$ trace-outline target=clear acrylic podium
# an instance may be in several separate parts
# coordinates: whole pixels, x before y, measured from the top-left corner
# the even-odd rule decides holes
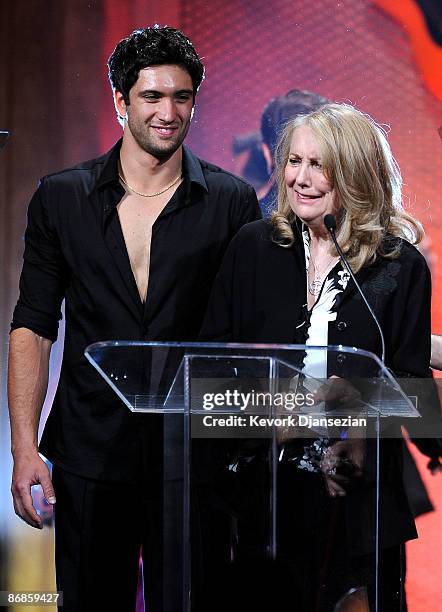
[[[160,424],[158,461],[161,466],[161,494],[160,555],[162,584],[158,584],[162,612],[213,610],[282,609],[288,598],[297,602],[296,610],[339,610],[349,597],[358,598],[372,611],[378,612],[378,569],[382,546],[379,536],[382,517],[380,502],[383,490],[379,464],[381,437],[389,437],[386,443],[399,444],[401,419],[420,415],[395,380],[374,354],[352,348],[285,345],[132,342],[114,341],[89,345],[84,354],[130,411],[146,414],[143,418]]]

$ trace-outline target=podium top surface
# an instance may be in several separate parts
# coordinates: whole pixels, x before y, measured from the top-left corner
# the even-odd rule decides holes
[[[130,410],[137,412],[181,413],[186,410],[204,414],[205,409],[200,401],[210,393],[243,393],[259,390],[266,393],[291,394],[301,393],[313,395],[317,405],[333,401],[341,411],[354,412],[355,407],[372,415],[412,417],[419,414],[394,377],[375,354],[353,347],[341,346],[319,346],[284,344],[201,343],[181,342],[153,342],[116,340],[92,344],[85,350],[85,356],[108,384]],[[214,406],[210,409],[226,414],[226,406]]]

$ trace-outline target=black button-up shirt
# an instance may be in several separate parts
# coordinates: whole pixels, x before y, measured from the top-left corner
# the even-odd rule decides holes
[[[20,281],[20,296],[13,316],[12,329],[25,327],[48,339],[56,340],[62,302],[65,298],[66,332],[61,376],[53,406],[47,422],[40,447],[42,453],[65,469],[83,476],[126,478],[132,473],[137,456],[136,443],[140,415],[130,414],[84,358],[84,349],[92,342],[117,339],[132,340],[191,341],[197,339],[212,285],[228,243],[242,225],[260,217],[259,206],[254,191],[248,184],[219,168],[198,159],[185,147],[183,154],[183,181],[153,225],[147,301],[141,301],[126,248],[116,208],[124,193],[118,177],[119,142],[105,155],[70,169],[43,178],[30,203],[25,238],[24,264]]]

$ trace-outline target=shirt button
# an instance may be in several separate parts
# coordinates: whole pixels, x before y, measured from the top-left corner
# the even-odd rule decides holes
[[[340,321],[337,326],[337,329],[340,331],[344,331],[347,327],[347,323],[344,321]]]
[[[336,358],[338,363],[341,364],[346,360],[346,355],[341,353],[339,353]]]

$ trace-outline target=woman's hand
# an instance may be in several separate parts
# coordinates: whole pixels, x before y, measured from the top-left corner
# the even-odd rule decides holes
[[[358,405],[361,395],[358,389],[351,383],[347,380],[333,374],[324,384],[319,387],[314,394],[315,403],[319,403],[323,401],[331,403],[338,403],[344,406],[348,409],[352,406]]]
[[[364,455],[364,439],[346,439],[348,440],[339,441],[329,447],[325,453],[320,465],[324,477],[327,490],[331,497],[342,497],[346,495],[348,486],[352,478],[356,478],[362,476],[362,471]]]

